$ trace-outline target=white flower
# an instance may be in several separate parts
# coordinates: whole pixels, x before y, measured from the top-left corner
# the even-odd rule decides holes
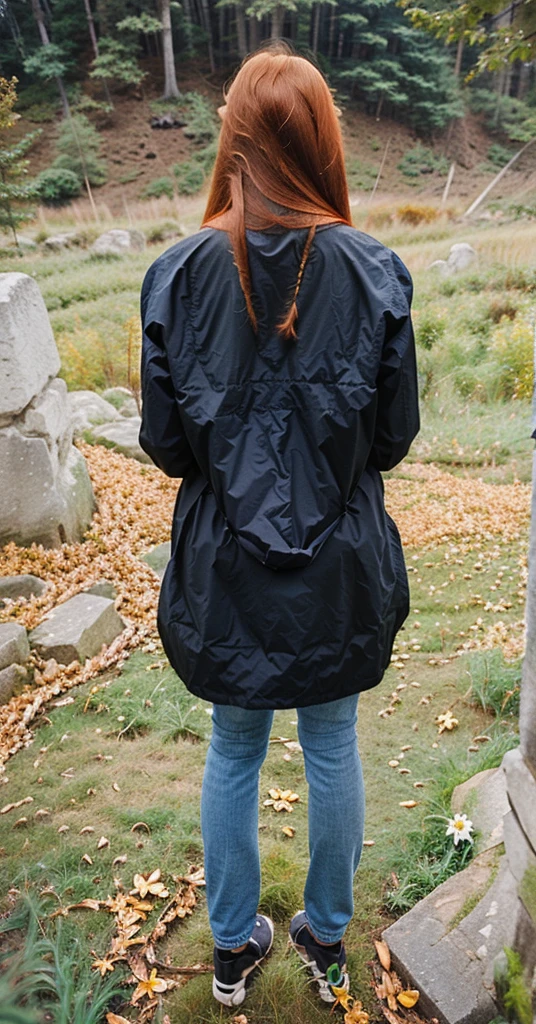
[[[468,819],[466,814],[456,814],[453,819],[448,819],[448,827],[446,831],[446,835],[453,835],[455,846],[461,841],[467,840],[471,843],[475,842],[470,834],[473,830],[473,823]]]

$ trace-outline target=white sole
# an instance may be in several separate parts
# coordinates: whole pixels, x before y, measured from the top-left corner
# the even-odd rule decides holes
[[[318,969],[315,962],[310,960],[305,947],[299,945],[295,943],[289,933],[289,943],[306,966],[312,975],[312,981],[316,982],[318,986],[320,999],[328,1004],[332,1004],[336,1002],[336,998],[333,994],[330,986],[325,977]],[[342,988],[349,993],[349,975],[345,973],[345,980]]]
[[[216,1000],[222,1004],[229,1007],[239,1006],[244,1002],[247,992],[247,982],[249,975],[259,967],[268,955],[272,948],[274,936],[274,927],[271,920],[267,919],[270,929],[270,944],[263,957],[253,963],[242,978],[233,986],[225,985],[220,986],[215,976],[213,978],[213,995]]]

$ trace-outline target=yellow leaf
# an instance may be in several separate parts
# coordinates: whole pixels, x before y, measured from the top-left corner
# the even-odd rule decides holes
[[[418,990],[405,990],[397,994],[397,998],[401,1005],[407,1008],[411,1008],[416,1005],[419,998],[420,994]]]
[[[290,826],[284,826],[282,829],[282,833],[289,838],[293,838],[295,834],[295,829]]]
[[[388,972],[391,966],[391,960],[389,948],[386,942],[382,940],[375,940],[374,943],[378,957],[383,968]]]
[[[128,1019],[113,1013],[109,1011],[106,1015],[107,1024],[132,1024]]]

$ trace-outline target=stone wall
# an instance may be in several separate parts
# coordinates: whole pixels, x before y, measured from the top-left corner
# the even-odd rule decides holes
[[[27,275],[19,273],[0,274],[0,545],[12,541],[25,546],[35,542],[49,547],[80,540],[89,525],[95,506],[94,496],[85,461],[72,442],[71,415],[65,383],[57,377],[60,361],[46,308],[37,283]]]

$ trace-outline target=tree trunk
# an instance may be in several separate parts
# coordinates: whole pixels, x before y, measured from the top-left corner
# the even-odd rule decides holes
[[[271,21],[271,39],[274,40],[281,38],[283,29],[285,10],[281,5],[277,5],[272,12]]]
[[[248,52],[247,43],[246,22],[243,4],[235,4],[236,27],[238,46],[238,52],[241,59],[245,58]]]
[[[319,36],[320,22],[321,4],[317,2],[314,7],[313,29],[312,38],[312,50],[315,54],[318,52]]]
[[[337,60],[342,58],[344,42],[344,34],[341,30],[338,37],[337,52]]]
[[[84,4],[90,38],[95,57],[99,56],[98,44],[96,34],[93,16],[90,4],[90,0],[84,0]]]
[[[249,32],[249,45],[250,51],[255,51],[259,46],[260,41],[259,22],[255,16],[250,16],[248,20]]]
[[[40,6],[39,0],[31,0],[32,9],[37,25],[42,44],[45,48],[49,46],[50,42],[44,19],[43,12]],[[56,82],[61,100],[63,110],[65,116],[70,116],[70,108],[65,88],[61,77],[57,75]]]
[[[164,87],[163,99],[173,99],[180,98],[181,94],[177,84],[174,57],[171,21],[170,0],[161,0],[162,46],[163,44],[164,78],[165,78]]]
[[[334,55],[335,34],[336,26],[336,6],[332,4],[330,11],[329,31],[328,46],[328,57],[331,59]]]
[[[210,17],[210,12],[208,4],[208,0],[201,0],[201,6],[203,25],[207,34],[207,46],[211,72],[213,75],[216,71],[212,33],[212,27]]]
[[[463,56],[464,48],[464,39],[463,34],[458,41],[455,64],[454,73],[456,77],[459,77],[461,72]]]

